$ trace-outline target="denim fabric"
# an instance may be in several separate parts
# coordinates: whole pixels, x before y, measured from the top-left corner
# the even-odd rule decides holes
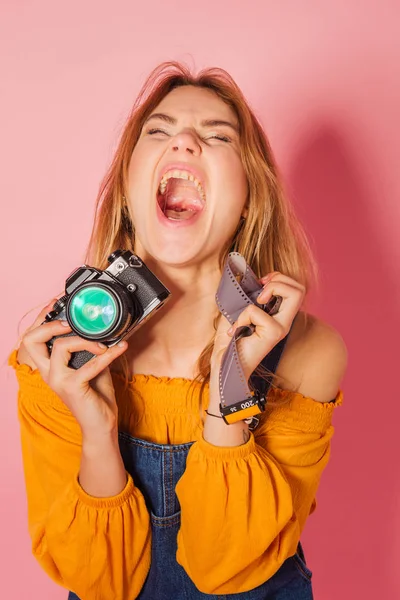
[[[297,554],[287,559],[275,575],[262,585],[248,592],[228,595],[214,595],[204,594],[198,591],[184,570],[175,560],[177,545],[176,539],[180,524],[180,506],[174,490],[178,480],[184,473],[187,455],[192,443],[177,445],[160,445],[134,438],[125,433],[120,433],[120,447],[126,468],[143,494],[151,515],[152,535],[152,554],[150,571],[137,600],[296,600],[312,600],[311,572],[306,565],[300,544]],[[71,592],[67,600],[79,600],[77,596]]]
[[[286,560],[276,574],[260,586],[248,592],[225,595],[211,595],[202,593],[197,589],[184,570],[176,561],[177,535],[180,525],[180,508],[178,499],[175,493],[175,486],[185,470],[187,456],[192,442],[179,445],[160,445],[135,438],[122,431],[119,435],[120,448],[126,470],[131,474],[136,485],[143,494],[151,516],[152,536],[152,553],[150,570],[137,600],[312,600],[311,571],[307,568],[300,543],[296,554]],[[286,337],[264,361],[264,365],[273,373],[276,369],[286,341]],[[67,600],[80,600],[77,596],[71,592]]]

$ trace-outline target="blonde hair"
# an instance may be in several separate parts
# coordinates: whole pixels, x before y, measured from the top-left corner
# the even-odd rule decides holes
[[[221,269],[230,250],[239,251],[259,277],[273,271],[281,271],[306,286],[307,292],[316,280],[316,265],[304,230],[296,217],[284,191],[282,181],[270,145],[261,125],[250,108],[237,84],[225,70],[217,68],[204,69],[195,76],[186,65],[175,62],[165,62],[154,69],[142,87],[124,128],[112,163],[101,185],[97,200],[95,218],[86,258],[88,264],[103,269],[107,266],[107,256],[118,247],[134,251],[135,231],[125,198],[128,187],[128,169],[132,153],[139,138],[144,122],[166,95],[175,88],[188,85],[207,89],[212,91],[233,110],[238,120],[242,162],[248,181],[248,213],[220,257]],[[203,351],[198,360],[198,374],[195,380],[202,381],[202,391],[210,377],[210,359],[213,347],[213,339]]]

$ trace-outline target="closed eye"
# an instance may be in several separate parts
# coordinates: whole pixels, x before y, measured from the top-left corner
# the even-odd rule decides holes
[[[168,135],[168,133],[164,130],[158,128],[154,128],[149,130],[148,129],[147,134],[150,135],[161,134]]]
[[[230,143],[233,141],[228,136],[220,134],[216,134],[211,136],[207,139],[216,139],[225,143]],[[147,131],[147,135],[155,135],[160,134],[168,136],[168,132],[162,129],[158,128],[152,128]]]
[[[231,143],[232,141],[229,137],[224,135],[218,134],[212,136],[210,137],[227,143]]]

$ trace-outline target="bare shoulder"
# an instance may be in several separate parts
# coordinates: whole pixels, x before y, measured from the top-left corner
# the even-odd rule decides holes
[[[336,396],[347,367],[347,361],[348,355],[346,346],[342,337],[336,329],[327,323],[313,315],[300,311],[296,318],[277,371],[278,385],[283,388],[298,392],[317,401],[328,402]]]

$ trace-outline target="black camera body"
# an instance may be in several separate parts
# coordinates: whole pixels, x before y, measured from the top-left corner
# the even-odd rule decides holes
[[[117,250],[108,257],[109,265],[104,271],[84,265],[73,271],[66,281],[65,294],[54,305],[53,310],[46,315],[45,322],[56,320],[67,320],[72,330],[69,334],[54,337],[46,344],[51,354],[55,338],[76,335],[88,340],[101,342],[110,348],[129,336],[163,306],[170,296],[170,292],[146,266],[138,256],[127,250]],[[87,351],[80,351],[72,354],[69,365],[77,370],[95,355]]]

